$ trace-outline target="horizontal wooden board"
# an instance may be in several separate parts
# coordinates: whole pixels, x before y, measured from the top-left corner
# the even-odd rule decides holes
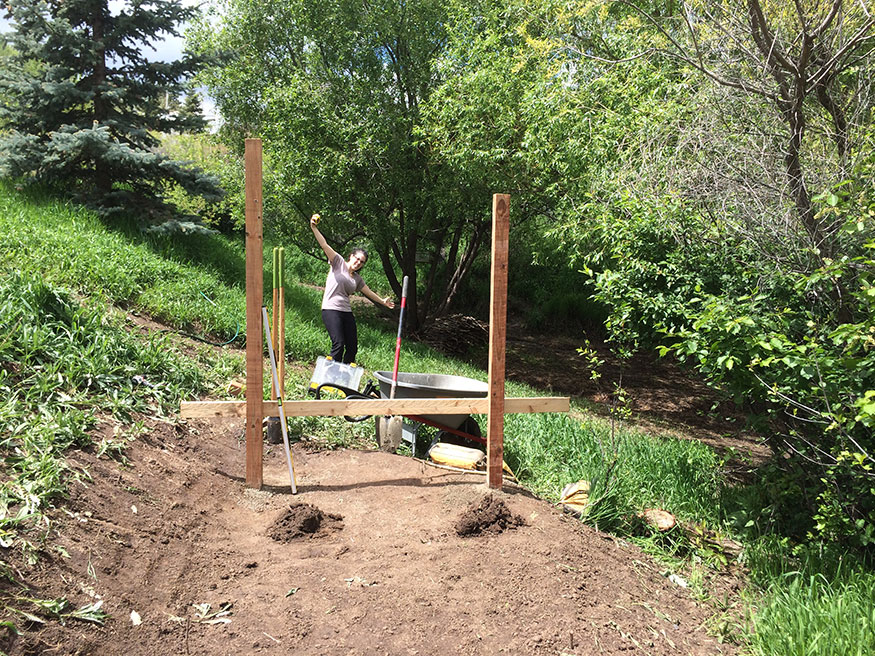
[[[487,414],[490,400],[486,398],[409,399],[356,399],[283,401],[283,406],[286,417],[323,416],[404,415],[477,414]],[[245,401],[195,401],[181,403],[180,416],[184,418],[233,417],[246,417],[246,405]],[[510,414],[524,413],[569,412],[570,397],[519,397],[505,399],[504,412]],[[262,408],[263,416],[278,416],[278,402],[264,400]]]

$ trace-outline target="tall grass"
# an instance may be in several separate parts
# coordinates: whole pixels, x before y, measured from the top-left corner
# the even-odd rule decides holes
[[[750,542],[745,548],[744,561],[749,570],[752,585],[747,593],[750,621],[749,646],[752,653],[764,656],[783,654],[806,656],[825,656],[862,655],[875,653],[875,573],[858,554],[843,550],[835,544],[813,543],[794,545],[787,539],[772,535],[765,535]]]
[[[867,656],[875,653],[875,583],[871,575],[863,579],[833,582],[820,575],[804,576],[792,573],[768,588],[754,618],[751,645],[760,655],[779,654],[793,656],[833,655],[838,656]]]
[[[245,305],[241,305],[240,279],[233,274],[241,270],[239,250],[219,236],[192,236],[191,242],[199,247],[173,247],[168,237],[152,237],[121,225],[111,231],[94,213],[35,192],[27,195],[10,191],[8,185],[0,188],[0,259],[19,271],[37,274],[45,280],[124,307],[137,307],[157,318],[183,330],[201,332],[219,337],[233,335],[245,315]],[[197,260],[194,250],[206,252],[215,251],[217,256],[200,255],[204,262],[201,266],[192,266],[188,263]],[[201,294],[208,296],[215,304],[208,302]]]
[[[0,532],[7,544],[20,528],[34,527],[47,506],[64,493],[70,478],[77,475],[66,462],[66,450],[93,445],[92,430],[101,416],[129,423],[135,413],[171,413],[181,398],[201,392],[208,382],[199,362],[181,357],[166,335],[137,336],[125,329],[120,318],[107,317],[104,305],[92,302],[80,304],[69,293],[50,285],[33,273],[7,269],[0,280],[0,398],[0,465],[3,475],[0,485]]]
[[[655,507],[666,509],[683,518],[716,522],[721,488],[718,473],[718,457],[709,447],[693,441],[655,437],[626,429],[614,432],[608,422],[594,418],[576,420],[564,415],[509,415],[504,422],[508,455],[518,476],[537,492],[548,498],[556,498],[563,485],[583,479],[591,483],[591,507],[586,519],[603,528],[618,527],[642,508]]]

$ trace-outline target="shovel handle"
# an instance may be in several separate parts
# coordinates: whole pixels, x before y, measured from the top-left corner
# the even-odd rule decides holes
[[[402,286],[401,304],[400,306],[399,321],[396,344],[392,383],[390,394],[390,399],[394,399],[397,382],[399,364],[403,322],[405,313],[408,288],[408,276],[404,276]]]

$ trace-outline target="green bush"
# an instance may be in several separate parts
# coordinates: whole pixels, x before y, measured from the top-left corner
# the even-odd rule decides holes
[[[871,427],[875,422],[875,347],[873,305],[875,282],[875,261],[870,254],[875,246],[867,219],[875,214],[867,192],[855,196],[848,190],[845,209],[824,203],[823,211],[843,211],[850,219],[841,238],[843,253],[809,270],[795,269],[762,271],[755,253],[743,243],[707,238],[701,226],[684,240],[675,238],[684,216],[669,222],[635,201],[628,201],[623,225],[606,224],[602,245],[611,255],[601,270],[592,274],[597,298],[610,307],[607,328],[617,341],[646,346],[659,345],[658,351],[688,364],[759,416],[759,427],[772,436],[771,445],[788,460],[777,459],[781,472],[800,477],[798,486],[808,492],[780,511],[798,517],[798,505],[805,508],[808,520],[796,530],[866,548],[875,541],[875,458]],[[840,305],[836,304],[832,291],[842,289]]]

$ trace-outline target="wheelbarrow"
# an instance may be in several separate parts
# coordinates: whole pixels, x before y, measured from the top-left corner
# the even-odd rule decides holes
[[[488,386],[485,382],[457,375],[399,372],[395,390],[395,398],[485,398],[488,393]],[[442,414],[440,415],[404,415],[407,419],[419,423],[429,425],[438,429],[437,441],[455,441],[448,436],[453,435],[464,440],[482,444],[486,443],[478,424],[469,414]],[[375,371],[374,375],[379,382],[380,398],[389,398],[392,382],[392,373],[385,371]],[[415,439],[412,443],[415,451]]]
[[[394,398],[485,398],[488,394],[488,385],[483,381],[455,375],[403,372],[398,372]],[[439,431],[434,441],[467,442],[481,445],[487,443],[478,424],[469,414],[443,414],[439,415],[404,415],[410,421],[435,427]],[[349,399],[389,398],[392,386],[392,372],[384,371],[373,372],[378,382],[368,381],[362,391],[333,382],[316,385],[311,391],[319,400],[323,393],[340,394]],[[414,452],[416,451],[416,426],[408,439]],[[351,416],[344,417],[347,421],[354,422],[366,420],[369,415],[355,417]]]

